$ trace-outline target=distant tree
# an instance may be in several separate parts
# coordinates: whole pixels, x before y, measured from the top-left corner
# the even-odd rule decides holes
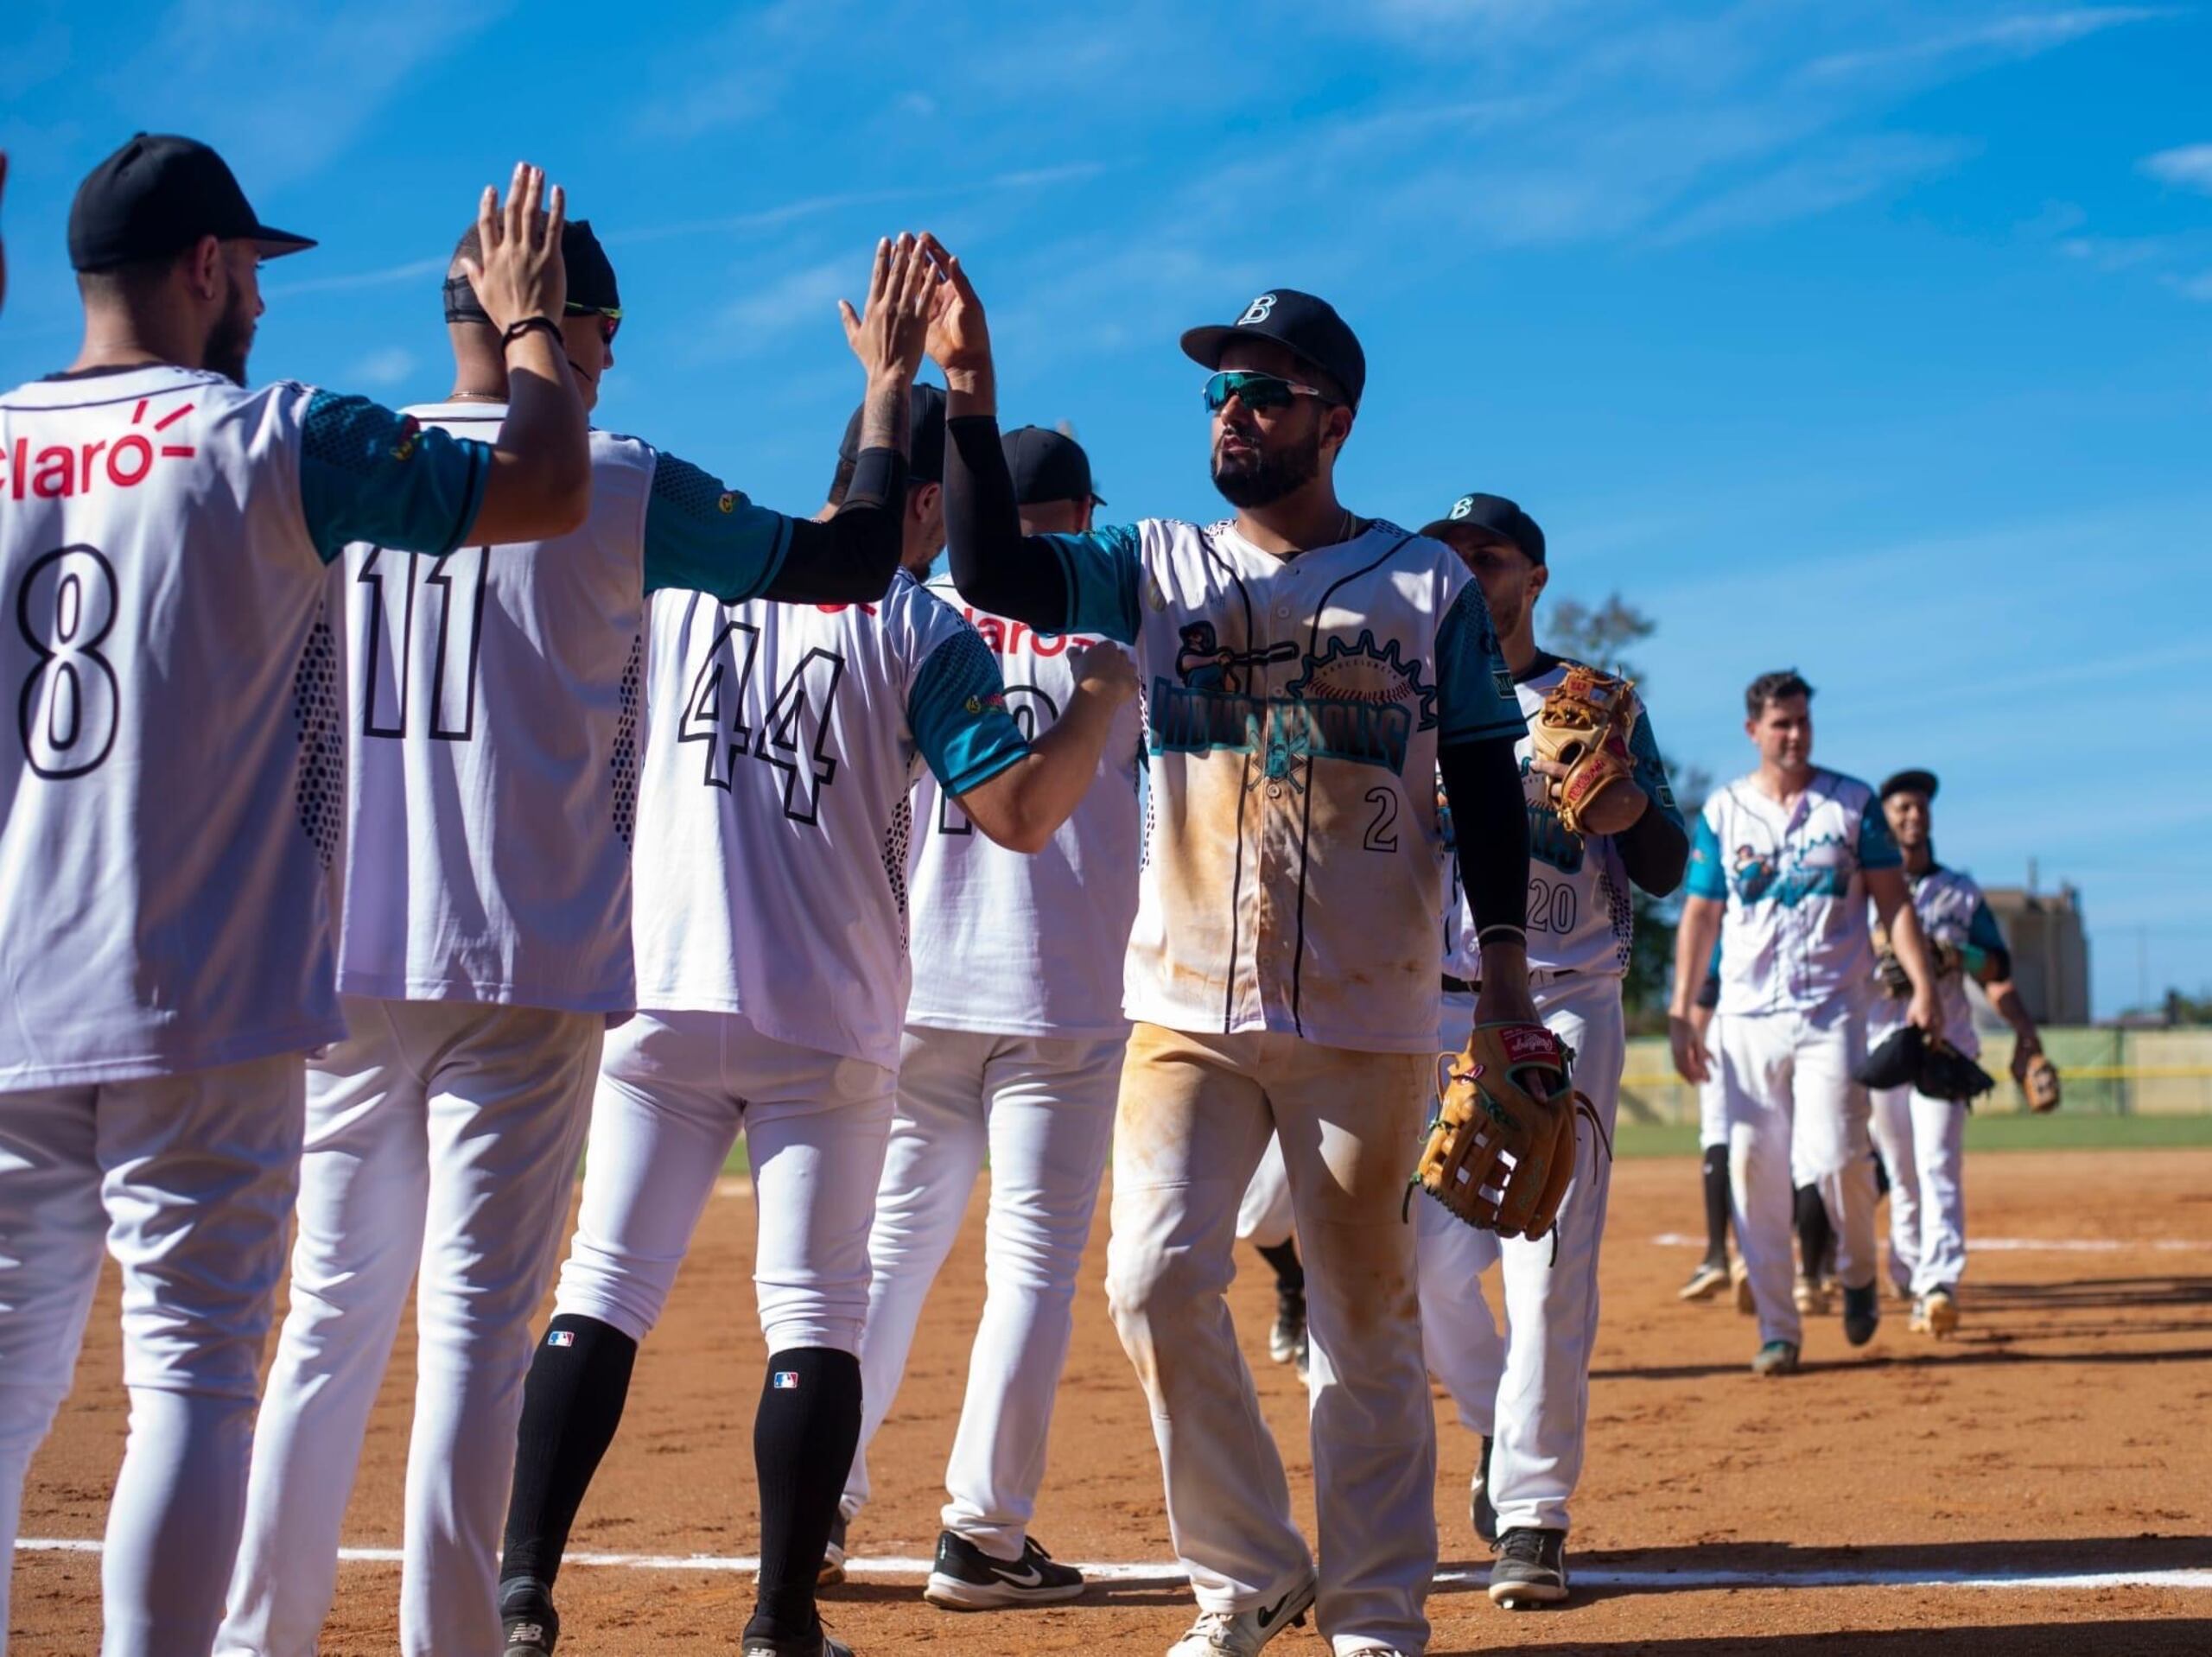
[[[1656,632],[1657,623],[1616,592],[1595,607],[1572,598],[1543,606],[1538,627],[1539,636],[1551,651],[1643,683],[1645,677],[1630,652]],[[1656,899],[1637,888],[1632,892],[1635,936],[1630,962],[1624,982],[1624,1005],[1630,1034],[1663,1032],[1677,924],[1681,908],[1680,893]],[[1684,820],[1690,821],[1701,808],[1713,783],[1710,775],[1699,767],[1683,768],[1669,759],[1667,771]]]

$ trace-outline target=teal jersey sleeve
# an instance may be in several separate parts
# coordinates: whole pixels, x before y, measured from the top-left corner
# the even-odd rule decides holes
[[[1968,944],[1986,953],[2005,952],[2007,946],[1996,917],[1985,898],[1978,898],[1968,924],[1967,941]]]
[[[1900,868],[1904,860],[1878,798],[1871,797],[1861,813],[1857,855],[1861,870],[1874,871]]]
[[[1440,747],[1503,736],[1518,737],[1527,727],[1479,584],[1471,579],[1462,587],[1440,626],[1436,639]]]
[[[1640,708],[1630,737],[1630,747],[1634,764],[1634,780],[1677,828],[1684,828],[1684,822],[1656,740],[1648,712]]]
[[[489,473],[492,451],[487,444],[422,426],[415,420],[361,397],[313,391],[301,424],[300,496],[311,540],[324,563],[336,559],[349,543],[364,542],[398,550],[444,555],[458,545],[475,521]]]
[[[1120,526],[1072,534],[1055,534],[1040,536],[1059,559],[1068,596],[1068,614],[1062,632],[1094,632],[1123,645],[1135,645],[1139,628],[1139,590],[1141,560],[1140,532],[1135,526]]]
[[[1700,813],[1692,831],[1686,886],[1690,896],[1726,902],[1727,887],[1718,836],[1709,816]]]
[[[781,569],[791,544],[793,525],[789,517],[759,505],[697,467],[669,454],[657,456],[644,525],[644,575],[646,592],[667,588],[703,591],[728,603],[741,603],[763,593]]]
[[[907,720],[922,758],[947,794],[956,797],[986,782],[1027,756],[1031,747],[1008,711],[999,662],[972,629],[964,625],[944,638],[920,664],[908,696]]]

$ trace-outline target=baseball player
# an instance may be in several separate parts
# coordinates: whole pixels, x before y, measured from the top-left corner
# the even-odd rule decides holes
[[[258,1422],[246,1523],[218,1652],[309,1657],[334,1593],[339,1535],[368,1419],[410,1285],[419,1331],[405,1520],[399,1641],[408,1653],[491,1651],[499,1637],[496,1555],[535,1309],[567,1209],[604,1030],[636,1004],[628,927],[647,594],[666,587],[705,589],[727,600],[849,601],[880,594],[899,564],[906,390],[921,352],[922,263],[907,239],[879,244],[867,312],[852,340],[869,375],[868,479],[830,524],[792,520],[755,505],[696,467],[631,438],[593,433],[593,515],[580,530],[536,549],[467,549],[434,559],[359,544],[346,557],[347,850],[338,968],[351,1036],[311,1061],[290,1303]],[[492,324],[460,271],[480,253],[470,232],[444,288],[456,381],[448,399],[408,410],[423,425],[463,435],[497,429],[509,390]],[[588,224],[563,232],[569,283],[561,344],[590,406],[623,315],[614,270]]]
[[[1294,1216],[1287,1170],[1279,1139],[1272,1136],[1239,1205],[1235,1228],[1236,1241],[1251,1242],[1274,1273],[1277,1308],[1269,1334],[1269,1356],[1274,1363],[1293,1365],[1300,1382],[1310,1381],[1310,1336],[1306,1327],[1304,1268],[1296,1244]]]
[[[953,1610],[1029,1605],[1075,1598],[1085,1585],[1079,1571],[1053,1560],[1030,1534],[1057,1387],[1071,1339],[1075,1286],[1108,1150],[1127,1025],[1121,1010],[1121,964],[1136,906],[1138,727],[1134,701],[1117,713],[1088,793],[1042,852],[1025,857],[982,835],[931,776],[915,791],[918,852],[911,882],[910,927],[915,976],[898,1059],[898,1088],[868,1246],[873,1274],[861,1349],[862,1427],[827,1563],[838,1573],[845,1523],[868,1499],[868,1447],[893,1402],[925,1300],[957,1235],[972,1189],[988,1159],[987,1292],[947,1476],[942,1531],[924,1597]],[[1045,632],[965,606],[947,577],[928,589],[972,625],[999,662],[1008,708],[1026,734],[1048,730],[1075,692],[1077,659],[1097,638]],[[1004,448],[1026,533],[1081,533],[1097,504],[1087,456],[1071,437],[1031,426],[1005,435]]]
[[[1740,1311],[1751,1311],[1748,1279],[1738,1263],[1732,1266],[1727,1242],[1730,1203],[1726,1098],[1715,1069],[1710,1066],[1707,1080],[1698,1085],[1701,1183],[1707,1237],[1707,1250],[1678,1295],[1687,1301],[1705,1300],[1733,1284]],[[1718,1047],[1713,1026],[1719,993],[1719,953],[1717,949],[1695,997],[1690,1016],[1694,1038],[1711,1058],[1717,1057]]]
[[[1872,1136],[1890,1176],[1890,1277],[1896,1290],[1914,1298],[1910,1329],[1946,1339],[1958,1325],[1957,1286],[1964,1273],[1967,1255],[1962,1179],[1964,1103],[1929,1097],[1906,1086],[1872,1093]],[[1939,784],[1933,772],[1915,769],[1897,772],[1880,784],[1881,804],[1902,854],[1918,925],[1935,958],[1944,1041],[1970,1059],[1981,1051],[1964,982],[1969,974],[1983,983],[1991,1006],[2015,1032],[2012,1074],[2024,1083],[2031,1061],[2043,1051],[2038,1033],[2011,978],[2011,957],[1994,916],[1971,876],[1937,863],[1933,854],[1931,806]],[[1877,1044],[1899,1026],[1901,1002],[1891,990],[1897,975],[1886,971],[1878,981],[1869,1042]]]
[[[436,557],[459,546],[553,537],[582,522],[590,494],[583,409],[560,350],[562,197],[519,166],[503,208],[486,190],[468,283],[490,318],[516,390],[504,421],[471,439],[432,430],[372,403],[283,382],[251,392],[242,384],[260,307],[257,264],[314,244],[262,224],[216,152],[184,137],[140,134],[96,166],[75,195],[68,244],[86,314],[84,346],[70,369],[0,397],[0,578],[13,624],[0,637],[0,667],[17,714],[0,767],[0,974],[11,1012],[0,1032],[0,1561],[11,1560],[24,1467],[67,1393],[106,1243],[121,1269],[124,1372],[131,1412],[101,1564],[107,1654],[208,1650],[239,1534],[259,1360],[283,1260],[301,1149],[305,1051],[342,1039],[326,877],[343,836],[340,687],[324,568],[363,537]]]
[[[1527,828],[1512,741],[1522,727],[1478,587],[1447,547],[1351,512],[1336,500],[1332,471],[1363,390],[1364,360],[1353,333],[1324,302],[1284,288],[1258,296],[1231,326],[1191,330],[1183,348],[1205,368],[1214,479],[1236,517],[1210,527],[1161,519],[1081,535],[1023,536],[996,432],[993,371],[982,309],[957,261],[947,257],[931,348],[948,384],[947,541],[956,582],[970,603],[1052,631],[1094,631],[1135,647],[1144,688],[1149,822],[1123,1001],[1135,1025],[1123,1068],[1115,1137],[1109,1305],[1150,1400],[1173,1536],[1201,1607],[1173,1657],[1249,1656],[1313,1606],[1338,1657],[1419,1654],[1428,1638],[1423,1603],[1435,1559],[1433,1426],[1414,1296],[1413,1237],[1399,1212],[1413,1148],[1432,1093],[1436,930],[1444,886],[1436,776],[1440,763],[1484,936],[1484,1018],[1533,1020],[1522,954]],[[1238,1205],[1271,1132],[1280,1134],[1306,1270],[1320,1567],[1292,1521],[1284,1474],[1236,1344],[1225,1300]]]
[[[1835,1234],[1846,1339],[1855,1347],[1872,1340],[1879,1319],[1873,1239],[1874,1177],[1867,1136],[1868,1096],[1853,1075],[1865,1055],[1866,1014],[1873,961],[1867,902],[1890,930],[1913,989],[1907,1017],[1925,1030],[1940,1027],[1932,969],[1909,902],[1897,849],[1870,786],[1812,764],[1811,688],[1793,670],[1761,675],[1747,687],[1745,732],[1761,755],[1758,769],[1710,796],[1694,834],[1686,901],[1678,934],[1669,1030],[1675,1066],[1685,1080],[1699,1084],[1714,1072],[1690,1018],[1700,972],[1721,943],[1718,1073],[1726,1096],[1733,1220],[1761,1326],[1755,1374],[1785,1374],[1797,1368],[1803,1327],[1791,1293],[1791,1186],[1817,1183]]]
[[[757,1300],[770,1355],[753,1433],[762,1527],[758,1603],[741,1641],[745,1657],[850,1657],[817,1620],[816,1583],[859,1433],[863,1386],[858,1355],[869,1293],[868,1235],[889,1131],[909,974],[906,933],[911,786],[921,765],[978,831],[1020,852],[1039,852],[1090,790],[1134,675],[1116,651],[1084,651],[1058,719],[1032,744],[1011,714],[996,660],[970,625],[915,581],[936,546],[910,486],[903,570],[879,602],[817,609],[719,602],[707,594],[662,591],[651,600],[645,741],[633,860],[633,933],[640,1013],[607,1038],[592,1115],[579,1226],[528,1381],[501,1572],[508,1653],[550,1653],[558,1631],[550,1597],[574,1514],[618,1424],[638,1343],[656,1322],[696,1222],[741,1128],[755,1185]],[[944,441],[924,432],[914,441],[918,473]]]
[[[1531,854],[1529,915],[1529,975],[1539,1014],[1573,1051],[1573,1082],[1594,1107],[1601,1133],[1578,1135],[1576,1166],[1551,1235],[1534,1241],[1469,1227],[1436,1201],[1418,1202],[1420,1301],[1428,1365],[1452,1393],[1462,1422],[1481,1439],[1470,1502],[1478,1532],[1500,1546],[1488,1589],[1492,1601],[1512,1609],[1560,1601],[1569,1592],[1564,1546],[1585,1449],[1589,1371],[1599,1316],[1598,1268],[1611,1170],[1610,1145],[1626,1048],[1622,982],[1631,956],[1633,930],[1630,883],[1662,898],[1681,884],[1689,844],[1647,715],[1639,708],[1629,738],[1637,813],[1626,828],[1604,836],[1568,832],[1553,801],[1565,768],[1521,745]],[[1451,544],[1481,584],[1524,715],[1533,721],[1575,663],[1537,646],[1532,615],[1549,578],[1546,540],[1537,523],[1510,498],[1465,493],[1422,533]],[[1439,1050],[1454,1051],[1473,1013],[1482,968],[1471,913],[1459,901],[1445,970]],[[1509,1330],[1503,1342],[1479,1287],[1483,1272],[1501,1260]]]

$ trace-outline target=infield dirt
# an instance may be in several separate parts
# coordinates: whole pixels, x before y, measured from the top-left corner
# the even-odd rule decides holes
[[[1482,1595],[1490,1555],[1468,1529],[1465,1487],[1476,1446],[1439,1400],[1445,1571],[1431,1603],[1434,1654],[1518,1649],[1618,1654],[1942,1653],[2207,1653],[2212,1640],[2212,1151],[1977,1155],[1968,1165],[1971,1235],[2004,1243],[1974,1258],[1959,1336],[1941,1345],[1910,1333],[1896,1301],[1872,1346],[1853,1353],[1832,1317],[1808,1330],[1802,1374],[1764,1381],[1747,1373],[1756,1334],[1725,1300],[1684,1305],[1674,1298],[1695,1250],[1654,1239],[1697,1227],[1696,1166],[1687,1159],[1625,1161],[1615,1170],[1587,1469],[1576,1508],[1569,1566],[1583,1578],[1567,1608],[1508,1615]],[[755,1549],[749,1421],[763,1361],[749,1282],[753,1209],[741,1179],[712,1202],[663,1324],[644,1347],[624,1425],[576,1527],[577,1551],[744,1556]],[[1147,1411],[1104,1311],[1102,1201],[1034,1533],[1061,1559],[1166,1565],[1171,1559]],[[1016,1613],[951,1615],[922,1604],[917,1578],[867,1578],[828,1592],[825,1616],[860,1654],[1161,1653],[1192,1615],[1186,1589],[1168,1580],[1100,1584],[1071,1606]],[[982,1297],[980,1195],[928,1312],[904,1388],[872,1456],[876,1499],[850,1537],[860,1559],[926,1556],[934,1546],[942,1478]],[[563,1656],[734,1650],[752,1582],[738,1571],[574,1565],[562,1578]],[[124,1426],[111,1269],[93,1317],[75,1393],[29,1474],[21,1533],[26,1539],[98,1537]],[[98,1649],[99,1558],[91,1552],[26,1551],[16,1565],[14,1651],[75,1654]],[[395,1546],[411,1385],[411,1332],[405,1334],[378,1406],[346,1531],[350,1546]],[[1265,1266],[1243,1250],[1231,1303],[1310,1535],[1313,1500],[1301,1388],[1265,1355],[1272,1292]],[[349,1563],[321,1649],[327,1657],[395,1651],[397,1566]],[[1286,1655],[1322,1650],[1309,1626],[1270,1647]]]

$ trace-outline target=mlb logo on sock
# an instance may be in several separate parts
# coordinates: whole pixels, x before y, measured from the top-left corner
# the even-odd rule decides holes
[[[575,1331],[565,1330],[550,1330],[545,1340],[548,1347],[569,1348],[575,1344]]]
[[[772,1386],[775,1390],[798,1390],[799,1384],[799,1378],[796,1371],[777,1371],[772,1374]]]

